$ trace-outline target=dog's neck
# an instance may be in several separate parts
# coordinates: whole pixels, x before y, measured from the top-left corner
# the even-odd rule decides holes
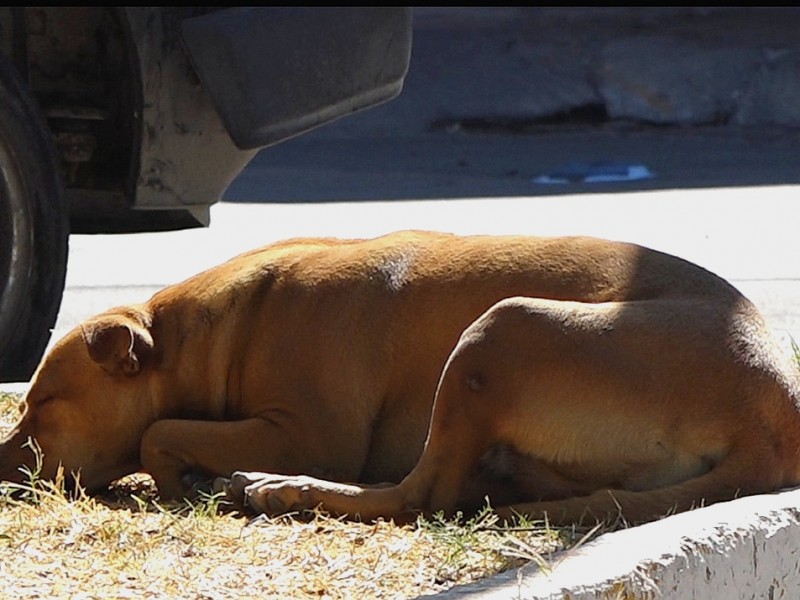
[[[205,307],[187,307],[175,302],[166,305],[158,306],[154,312],[153,334],[157,345],[161,350],[158,363],[153,373],[155,387],[154,394],[158,408],[159,418],[202,418],[216,420],[229,418],[227,400],[230,395],[228,390],[231,368],[227,358],[234,355],[229,348],[232,342],[221,323],[227,317],[223,314],[217,314]]]

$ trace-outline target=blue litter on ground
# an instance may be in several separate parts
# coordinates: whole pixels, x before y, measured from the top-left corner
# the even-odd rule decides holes
[[[634,181],[652,178],[653,174],[645,165],[639,164],[600,162],[592,162],[590,163],[570,163],[547,174],[539,176],[533,179],[533,183],[546,184],[591,183],[614,182]]]

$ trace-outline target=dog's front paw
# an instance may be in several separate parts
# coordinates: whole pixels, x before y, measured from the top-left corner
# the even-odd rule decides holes
[[[257,512],[272,515],[277,515],[289,512],[308,510],[314,508],[323,500],[318,497],[316,484],[321,483],[309,477],[301,476],[286,477],[282,476],[269,475],[255,481],[251,481],[244,489],[244,504]]]
[[[265,513],[271,515],[281,514],[294,510],[301,510],[315,507],[308,500],[304,501],[304,496],[308,496],[304,491],[311,479],[298,476],[285,476],[259,472],[247,472],[237,471],[232,474],[230,479],[218,478],[214,481],[214,491],[218,493],[224,493],[226,500],[243,512]]]
[[[230,480],[219,484],[231,501],[253,512],[277,515],[291,512],[315,509],[320,505],[325,503],[326,498],[332,495],[347,494],[350,486],[312,478],[305,476],[283,476],[263,473],[247,472],[234,472]]]

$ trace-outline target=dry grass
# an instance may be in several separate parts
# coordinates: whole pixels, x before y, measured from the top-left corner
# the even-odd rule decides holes
[[[443,519],[421,520],[413,525],[397,526],[390,522],[367,524],[345,522],[316,513],[307,518],[247,519],[220,511],[216,497],[192,504],[161,506],[148,479],[138,475],[118,483],[106,498],[93,498],[81,493],[70,499],[59,482],[42,482],[31,472],[29,483],[14,490],[7,484],[0,484],[0,574],[4,598],[167,598],[212,599],[252,597],[309,598],[408,598],[437,592],[534,561],[545,565],[551,553],[572,543],[582,532],[554,530],[541,525],[521,522],[515,529],[499,527],[490,509],[461,524]],[[0,395],[0,422],[7,428],[17,417],[14,397]]]

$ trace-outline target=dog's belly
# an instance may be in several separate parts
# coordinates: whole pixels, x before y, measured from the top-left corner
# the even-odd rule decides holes
[[[553,471],[565,478],[576,482],[579,487],[588,488],[587,491],[609,488],[641,491],[663,487],[682,482],[709,472],[717,461],[716,457],[695,455],[684,453],[665,453],[662,459],[644,460],[640,462],[625,461],[611,462],[590,461],[581,463],[564,463],[550,465]]]
[[[638,453],[639,458],[612,456],[601,451],[586,454],[581,460],[547,460],[504,445],[495,447],[482,458],[482,466],[491,478],[513,482],[513,486],[521,500],[558,499],[589,494],[600,489],[622,489],[636,491],[654,489],[685,481],[709,472],[721,457],[717,455],[698,455],[671,450],[657,443],[654,448]]]

